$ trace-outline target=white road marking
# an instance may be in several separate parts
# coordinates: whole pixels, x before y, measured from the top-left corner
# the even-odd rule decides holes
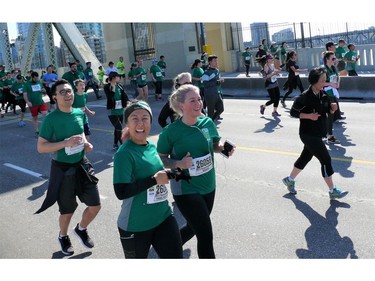
[[[32,171],[15,165],[8,163],[4,163],[4,166],[6,166],[13,169],[17,170],[30,175],[38,178],[42,178],[43,175]]]

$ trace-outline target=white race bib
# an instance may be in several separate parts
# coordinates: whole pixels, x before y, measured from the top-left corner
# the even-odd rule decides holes
[[[35,84],[37,85],[31,85],[32,91],[34,92],[41,91],[41,87],[40,84]]]
[[[189,168],[190,177],[191,176],[198,176],[206,173],[210,171],[213,167],[212,158],[210,153],[206,155],[201,157],[195,158],[193,160],[193,164],[191,168]]]
[[[116,102],[115,100],[115,109],[122,109],[123,108],[122,103],[122,101],[121,100],[117,100]]]
[[[164,185],[156,185],[147,189],[147,204],[153,204],[165,201],[168,197],[168,190],[166,186]]]
[[[65,153],[68,155],[70,155],[82,152],[84,149],[84,137],[82,133],[82,143],[79,144],[75,146],[65,147]]]
[[[245,58],[246,61],[249,61],[250,59],[249,55],[248,57],[247,55]]]
[[[161,77],[163,75],[161,74],[163,73],[159,72],[154,73],[156,74],[156,77]]]
[[[273,77],[272,75],[270,79],[271,81],[273,83],[277,81],[277,77],[274,75]]]
[[[146,79],[146,75],[145,74],[141,75],[142,82],[143,81],[147,80]]]

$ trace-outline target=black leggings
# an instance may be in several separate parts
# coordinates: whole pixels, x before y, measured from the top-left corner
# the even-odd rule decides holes
[[[196,234],[198,246],[197,246],[199,258],[215,258],[215,254],[213,244],[213,234],[210,214],[213,208],[215,193],[215,189],[213,192],[203,195],[198,194],[178,195],[173,196],[179,210],[188,223],[182,228],[180,229],[182,244],[184,244],[188,241]]]
[[[267,89],[270,99],[271,100],[267,101],[265,105],[268,106],[272,104],[276,108],[278,107],[280,98],[280,90],[278,86],[277,87],[269,89]]]
[[[287,98],[293,91],[296,85],[298,87],[301,93],[304,91],[304,90],[301,79],[300,79],[299,75],[297,76],[296,76],[294,81],[292,80],[288,82],[288,90],[284,95],[282,101],[283,99],[284,103]]]
[[[114,144],[117,144],[119,141],[121,145],[122,144],[121,137],[122,132],[123,114],[119,115],[109,115],[108,117],[115,129],[114,132]]]
[[[331,162],[331,158],[327,149],[321,137],[310,136],[306,135],[300,135],[301,140],[305,144],[303,150],[300,156],[293,165],[300,170],[303,170],[307,164],[312,158],[314,155],[318,159],[321,165],[321,172],[323,177],[326,178],[330,176],[334,173],[333,168]]]
[[[146,231],[138,232],[133,232],[125,231],[120,228],[118,228],[120,235],[120,239],[126,259],[137,258],[147,258],[151,244],[160,258],[183,258],[181,239],[177,222],[174,216],[171,215],[164,220],[161,224],[154,228]]]

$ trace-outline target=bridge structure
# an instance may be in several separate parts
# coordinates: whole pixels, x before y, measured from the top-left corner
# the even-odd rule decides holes
[[[38,36],[42,25],[42,29],[45,35],[44,47],[47,60],[51,64],[57,66],[55,47],[54,44],[53,25],[75,59],[84,62],[90,61],[93,69],[97,69],[101,64],[91,49],[74,23],[30,23],[27,37],[23,48],[21,60],[21,68],[22,73],[26,73],[30,69]],[[12,69],[14,68],[9,40],[8,28],[6,23],[0,23],[0,46],[4,62],[5,62],[6,69]]]

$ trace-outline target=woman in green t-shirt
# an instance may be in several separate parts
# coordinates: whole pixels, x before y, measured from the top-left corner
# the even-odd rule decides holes
[[[165,185],[169,183],[168,173],[165,169],[154,144],[146,140],[151,129],[152,113],[150,106],[145,101],[138,101],[128,106],[125,110],[125,117],[126,129],[123,134],[123,143],[114,157],[113,182],[117,198],[123,201],[117,223],[121,242],[126,259],[131,258],[147,258],[151,245],[160,258],[182,258],[182,244],[177,222],[168,203],[168,190]]]
[[[198,241],[198,254],[199,258],[215,258],[215,254],[213,244],[213,234],[210,216],[214,202],[216,185],[216,181],[214,163],[214,153],[219,153],[223,151],[224,145],[220,141],[220,137],[216,127],[211,118],[201,116],[202,104],[198,87],[191,85],[183,85],[173,92],[170,98],[170,103],[173,110],[182,117],[164,128],[159,137],[157,148],[159,154],[165,166],[174,169],[179,168],[189,173],[191,177],[190,182],[171,180],[171,187],[174,199],[180,211],[188,223],[180,230],[183,245],[195,235]],[[232,149],[228,155],[232,155],[233,151]]]

